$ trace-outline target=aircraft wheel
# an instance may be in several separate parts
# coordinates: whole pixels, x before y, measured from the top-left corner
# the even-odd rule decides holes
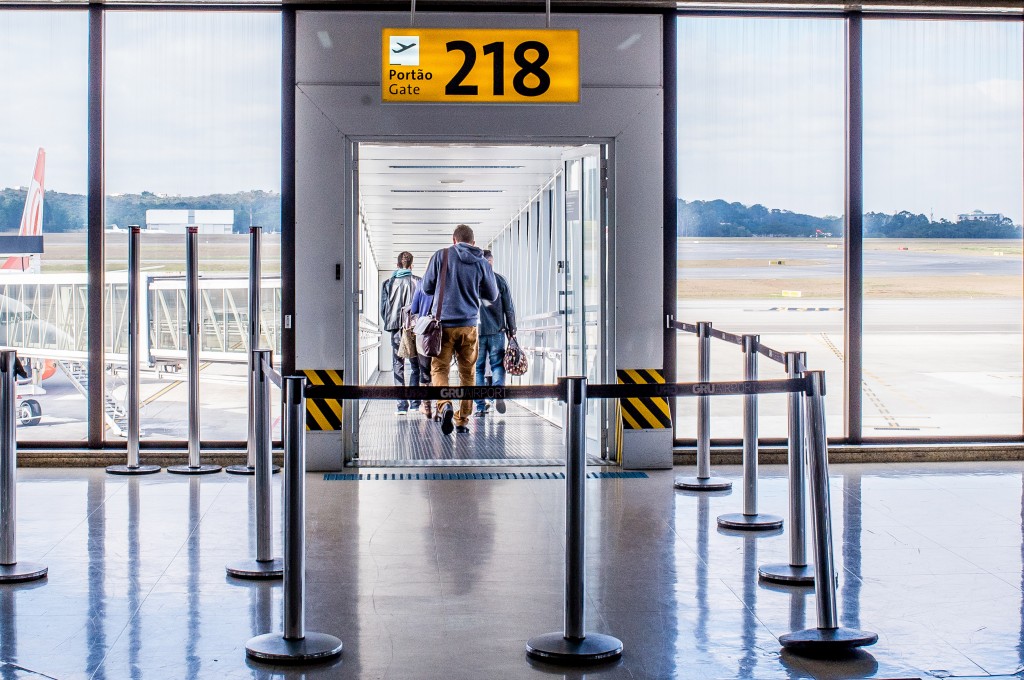
[[[40,422],[42,411],[41,406],[37,400],[30,399],[21,402],[18,407],[17,416],[18,424],[24,426],[32,426],[36,425]]]

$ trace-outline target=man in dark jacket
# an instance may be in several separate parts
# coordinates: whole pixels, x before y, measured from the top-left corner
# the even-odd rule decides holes
[[[482,301],[480,309],[479,338],[478,358],[476,364],[476,386],[484,385],[486,368],[489,364],[491,375],[491,385],[504,385],[505,372],[503,367],[506,334],[510,337],[516,334],[515,310],[508,282],[503,276],[494,273],[500,296],[493,302]],[[483,400],[476,400],[475,415],[481,417],[490,409],[490,405]],[[498,413],[504,413],[506,409],[504,399],[498,399],[495,407]],[[484,250],[483,255],[493,270],[493,256],[490,250]]]
[[[472,386],[474,382],[474,365],[477,357],[479,308],[481,299],[493,302],[499,294],[493,271],[483,256],[482,251],[475,246],[474,233],[468,225],[460,224],[453,232],[453,246],[436,252],[431,258],[422,281],[423,292],[439,299],[442,338],[440,354],[431,360],[432,385],[437,386],[448,386],[452,354],[456,356],[461,386]],[[468,420],[472,406],[471,400],[461,400],[458,413],[454,412],[450,400],[438,400],[437,407],[443,434],[450,434],[454,425],[460,433],[469,433]],[[447,252],[447,271],[442,289],[439,275]]]
[[[394,381],[396,385],[405,386],[405,359],[397,356],[402,334],[402,310],[411,303],[414,294],[421,279],[412,275],[413,256],[409,251],[403,251],[397,258],[398,269],[383,284],[380,299],[380,312],[384,325],[384,330],[391,333]],[[411,362],[411,371],[412,385],[417,386],[421,385],[420,364],[415,358]],[[398,400],[396,415],[406,415],[410,404],[407,400]],[[414,410],[420,408],[420,402],[415,401],[410,405]]]

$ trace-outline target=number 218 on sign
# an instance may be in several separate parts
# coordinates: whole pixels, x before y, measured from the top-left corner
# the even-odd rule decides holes
[[[579,97],[578,32],[573,30],[477,29],[416,29],[405,28],[383,30],[382,100],[388,102],[503,103],[578,103]]]

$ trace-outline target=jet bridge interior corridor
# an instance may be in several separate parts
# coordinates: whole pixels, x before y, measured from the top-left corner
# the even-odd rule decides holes
[[[393,383],[391,333],[383,329],[379,313],[381,285],[393,274],[399,253],[411,252],[413,276],[422,276],[433,253],[451,244],[453,227],[461,223],[473,228],[477,247],[493,252],[495,271],[508,282],[515,311],[517,339],[529,358],[529,371],[521,377],[507,376],[506,384],[551,384],[565,374],[583,374],[593,381],[603,380],[608,371],[602,350],[605,342],[601,293],[611,246],[603,237],[607,214],[607,147],[602,145],[386,144],[363,143],[358,146],[360,303],[359,310],[360,384]],[[363,401],[360,410],[357,457],[352,462],[363,465],[563,464],[564,444],[561,429],[563,405],[551,400],[525,400],[509,404],[505,414],[487,404],[485,415],[471,418],[470,433],[447,437],[440,434],[438,424],[414,409],[398,416],[393,402]],[[605,404],[592,402],[588,432],[590,459],[597,461],[612,457]],[[407,362],[405,380],[412,383],[411,362]],[[450,384],[459,384],[454,370]]]

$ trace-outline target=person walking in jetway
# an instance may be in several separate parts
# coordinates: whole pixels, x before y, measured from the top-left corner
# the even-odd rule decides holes
[[[413,295],[410,312],[413,319],[430,313],[433,305],[433,296],[425,293],[421,284]],[[431,385],[431,357],[419,353],[414,361],[418,362],[420,366],[420,385],[427,386]],[[421,404],[421,411],[428,420],[433,416],[430,400],[424,400]]]
[[[515,310],[509,285],[505,277],[494,273],[499,292],[498,298],[492,302],[488,301],[481,301],[478,335],[479,350],[476,365],[476,386],[484,385],[486,369],[490,367],[491,385],[499,386],[504,384],[505,373],[503,363],[505,352],[505,336],[513,337],[516,333]],[[482,417],[492,406],[484,400],[476,400],[475,416]],[[504,399],[497,399],[495,407],[498,413],[504,413],[506,409]],[[493,270],[493,253],[489,250],[484,250],[483,255]]]
[[[403,328],[403,309],[411,304],[413,296],[420,282],[420,278],[413,276],[411,269],[414,259],[410,252],[404,251],[398,255],[396,271],[383,283],[380,299],[380,313],[384,323],[384,329],[391,333],[394,381],[396,385],[405,386],[405,359],[399,356],[399,349]],[[420,363],[414,358],[411,362],[411,385],[421,385]],[[396,415],[405,415],[410,405],[414,410],[420,408],[420,403],[398,400]]]
[[[498,298],[499,292],[492,268],[484,258],[482,250],[475,246],[475,235],[469,225],[461,224],[454,229],[451,247],[439,250],[431,258],[421,284],[425,294],[439,296],[441,309],[436,311],[442,327],[441,351],[431,362],[432,385],[446,387],[449,383],[449,372],[453,353],[456,358],[461,386],[472,386],[474,382],[474,369],[478,348],[478,321],[481,300],[493,301]],[[471,400],[461,400],[458,414],[453,411],[451,399],[437,401],[443,434],[450,434],[454,426],[459,433],[469,433],[468,421],[472,408]],[[444,281],[439,281],[443,264],[447,270]]]

